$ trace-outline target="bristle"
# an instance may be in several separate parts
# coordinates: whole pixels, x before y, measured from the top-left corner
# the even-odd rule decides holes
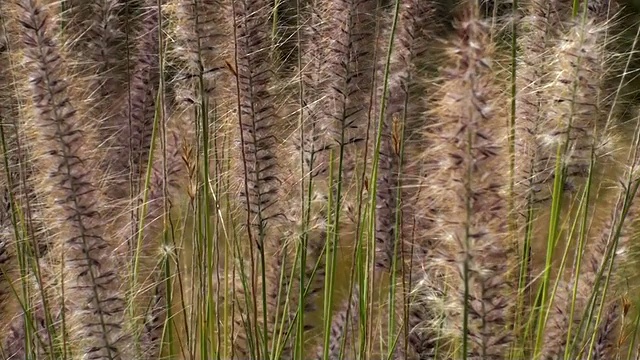
[[[180,130],[185,127],[178,124],[166,124],[171,126],[166,129],[166,139],[161,137],[157,140],[156,153],[154,156],[154,161],[151,167],[151,176],[149,182],[148,196],[144,216],[144,239],[147,239],[143,245],[147,248],[151,245],[151,240],[160,236],[165,225],[162,221],[165,211],[171,210],[165,207],[169,205],[177,199],[185,178],[186,169],[182,159],[182,145],[187,141],[193,141],[192,137],[187,132],[186,134]],[[142,195],[145,193],[141,191],[139,200],[142,201]],[[181,138],[186,135],[185,141]]]
[[[304,138],[297,146],[298,151],[301,147],[303,151],[303,177],[309,177],[308,181],[313,181],[316,176],[328,174],[328,161],[327,150],[331,144],[321,130],[324,99],[322,90],[326,88],[327,78],[323,76],[326,72],[327,39],[324,35],[327,30],[327,11],[321,6],[325,3],[318,1],[311,1],[302,11],[301,15],[305,21],[302,26],[302,31],[304,35],[301,45],[301,64],[300,75],[303,86],[303,92],[302,96],[304,103],[302,118],[303,134]]]
[[[559,161],[564,174],[564,191],[575,197],[591,171],[592,156],[601,167],[611,161],[612,145],[607,116],[611,106],[605,92],[605,80],[610,69],[610,55],[606,48],[607,33],[610,25],[607,19],[608,5],[590,3],[589,11],[568,23],[567,31],[559,34],[559,41],[551,54],[553,61],[548,68],[553,79],[547,89],[547,98],[541,105],[544,111],[535,140],[539,145],[534,166],[536,171],[531,178],[536,190],[535,201],[550,200],[552,183],[555,176],[555,163]],[[599,309],[602,302],[600,295],[601,284],[596,281],[608,253],[611,237],[620,215],[620,202],[602,229],[594,231],[596,237],[587,244],[583,267],[580,269],[578,282],[561,280],[548,320],[542,352],[543,358],[553,358],[573,349],[566,349],[569,340],[574,342],[577,330],[592,294],[596,294],[595,309]],[[575,304],[572,297],[575,289],[576,295]],[[559,150],[561,158],[557,159],[556,154]]]
[[[108,97],[117,92],[118,80],[118,76],[115,72],[121,61],[117,52],[125,50],[120,46],[124,37],[120,28],[120,19],[118,15],[121,10],[123,4],[116,0],[98,0],[89,4],[93,17],[88,19],[87,44],[89,48],[89,55],[95,64],[93,71],[95,75],[94,82],[94,87],[102,97]]]
[[[51,343],[51,332],[47,327],[44,310],[41,302],[36,308],[26,313],[23,312],[11,322],[9,333],[4,340],[0,354],[4,355],[3,359],[10,360],[15,360],[32,358],[33,355],[36,358],[45,358],[52,355],[52,349],[48,348]],[[31,335],[31,339],[27,339],[27,333]],[[57,324],[51,326],[57,326]]]
[[[6,145],[0,147],[1,155],[6,161],[8,168],[0,166],[0,192],[0,313],[4,313],[6,305],[9,301],[11,290],[10,282],[16,277],[15,250],[15,242],[13,228],[14,217],[13,213],[20,187],[19,180],[19,161],[16,148],[17,142],[14,123],[11,119],[17,118],[10,90],[3,85],[10,77],[8,55],[0,50],[0,121]],[[5,36],[4,31],[0,30],[0,47],[8,45],[8,40]],[[0,14],[0,28],[2,28],[2,19]],[[4,10],[0,6],[0,12]]]
[[[15,301],[14,290],[20,278],[19,256],[18,248],[24,238],[15,232],[16,228],[32,229],[33,222],[26,224],[18,214],[22,211],[27,211],[26,201],[34,202],[35,195],[32,188],[25,189],[21,180],[29,176],[26,168],[27,158],[23,144],[24,135],[21,131],[21,123],[18,97],[13,88],[13,72],[14,65],[11,57],[15,43],[11,43],[7,29],[10,18],[10,4],[1,4],[0,9],[0,122],[2,142],[0,146],[0,159],[4,160],[0,168],[0,314],[5,314],[6,320],[0,322],[0,327],[4,326],[9,318],[11,306]],[[32,251],[35,256],[40,256],[43,252],[25,245],[23,249]],[[30,244],[37,245],[39,238]]]
[[[525,217],[528,208],[536,198],[540,198],[538,181],[543,174],[538,173],[537,161],[540,144],[538,136],[544,129],[540,127],[544,117],[545,99],[548,95],[546,89],[551,81],[548,62],[551,58],[549,52],[557,27],[561,24],[556,11],[557,1],[541,0],[534,0],[526,10],[528,12],[522,22],[522,30],[524,34],[522,44],[522,55],[518,65],[515,129],[515,163],[516,167],[515,184],[517,198],[516,211],[521,217]]]
[[[36,0],[23,0],[19,5],[22,10],[21,22],[26,61],[30,70],[31,88],[41,145],[49,151],[41,160],[49,172],[42,172],[47,179],[46,193],[52,199],[50,209],[56,222],[50,225],[58,231],[58,245],[64,255],[65,275],[69,317],[80,324],[71,335],[71,340],[79,342],[83,356],[89,359],[126,357],[126,335],[123,322],[124,300],[120,289],[119,270],[113,258],[113,250],[104,230],[104,220],[100,217],[102,208],[93,182],[95,178],[87,156],[88,140],[82,123],[67,93],[67,81],[64,77],[63,68],[64,64],[56,44],[52,38],[48,11]]]
[[[592,17],[597,19],[600,21],[605,21],[616,16],[619,10],[619,3],[615,0],[590,0],[587,5],[588,13]]]
[[[162,253],[164,231],[168,226],[167,214],[171,211],[171,204],[179,199],[180,184],[184,181],[186,170],[183,163],[181,153],[182,147],[178,128],[174,125],[167,130],[166,143],[159,142],[158,150],[153,162],[151,177],[149,183],[148,195],[143,222],[144,226],[141,241],[141,251],[137,256],[145,262],[146,268],[141,272],[145,274],[150,270],[151,274],[142,278],[144,280],[148,279],[155,280],[156,284],[153,288],[155,292],[151,299],[151,306],[148,311],[142,337],[142,354],[149,359],[156,359],[161,345],[162,336],[167,308],[165,279],[162,278],[163,272],[154,266],[157,261],[158,254],[164,257],[169,255]],[[147,299],[143,295],[142,299]]]
[[[441,287],[433,282],[431,273],[426,272],[432,259],[427,255],[423,249],[418,249],[414,255],[414,264],[406,282],[408,288],[407,294],[405,294],[408,309],[407,324],[407,329],[408,335],[406,347],[416,354],[421,359],[434,359],[437,346],[437,329],[439,328],[437,312],[429,301],[436,297],[442,297]],[[405,351],[400,347],[396,353],[396,358]]]
[[[324,349],[324,344],[320,345],[317,351],[316,359],[320,360],[325,359],[324,354],[327,353],[330,360],[336,360],[343,359],[342,354],[347,354],[347,349],[343,349],[343,342],[350,337],[349,329],[359,329],[359,316],[360,291],[358,286],[354,285],[352,290],[351,299],[347,299],[337,310],[333,316],[331,324],[331,333],[329,337],[329,345],[328,349]],[[355,334],[350,335],[355,337]]]
[[[561,281],[551,304],[550,303],[549,318],[546,323],[545,332],[545,339],[543,347],[540,353],[540,359],[550,360],[563,358],[568,339],[567,331],[572,328],[574,332],[579,323],[579,318],[571,316],[569,307],[572,301],[572,286],[565,281]]]
[[[116,199],[125,199],[129,188],[126,184],[132,184],[136,190],[143,170],[148,159],[155,111],[156,98],[159,82],[158,65],[158,27],[159,15],[157,6],[154,1],[149,0],[142,22],[142,27],[136,43],[136,57],[132,60],[133,67],[130,72],[129,87],[129,92],[123,100],[118,104],[121,108],[119,115],[113,121],[113,131],[117,131],[113,148],[113,155],[108,159],[115,182],[109,194]]]
[[[607,104],[604,92],[604,79],[606,75],[608,56],[604,42],[608,26],[595,20],[587,19],[580,19],[567,30],[554,50],[554,61],[549,69],[554,80],[549,86],[549,104],[543,104],[545,111],[540,127],[544,130],[537,135],[540,146],[537,163],[539,178],[534,180],[544,189],[537,196],[537,200],[549,199],[550,189],[555,173],[556,152],[561,149],[561,163],[566,170],[565,190],[573,194],[584,181],[588,172],[592,150],[601,161],[610,151],[605,126]]]
[[[268,267],[266,272],[267,280],[267,295],[266,299],[267,303],[267,327],[269,334],[273,334],[274,343],[280,333],[286,336],[295,314],[300,285],[297,277],[290,278],[292,265],[289,253],[289,248],[283,241],[276,243],[269,243],[265,245],[265,256],[270,260],[266,263]],[[291,347],[291,340],[288,340],[283,343],[278,344],[280,352],[279,358],[287,360],[292,358]]]
[[[616,345],[616,327],[620,314],[620,305],[616,302],[607,307],[606,311],[604,313],[604,320],[598,328],[591,359],[596,360],[604,360],[614,358],[615,356],[611,351]],[[586,356],[589,356],[588,351]]]
[[[542,147],[540,136],[545,130],[544,124],[549,96],[549,85],[553,80],[549,64],[554,60],[552,51],[550,52],[557,37],[565,11],[563,2],[559,0],[532,0],[525,9],[525,16],[519,24],[521,53],[516,66],[516,88],[514,128],[514,157],[513,212],[517,228],[517,238],[525,239],[533,227],[536,219],[540,217],[541,202],[549,198],[548,184],[543,180],[549,176],[548,169],[554,165],[540,160],[541,157],[547,156]],[[526,278],[525,283],[530,284],[533,277],[532,260],[529,255],[525,270]],[[522,313],[526,314],[530,306],[525,299]],[[535,250],[529,249],[524,250],[531,253]],[[532,239],[534,245],[537,239]]]
[[[605,291],[610,293],[611,289],[604,289],[605,278],[610,265],[614,274],[620,263],[625,263],[618,254],[624,253],[624,249],[628,248],[633,236],[633,228],[634,222],[637,218],[638,206],[637,199],[630,203],[625,204],[624,198],[628,196],[624,187],[620,189],[618,202],[614,207],[613,211],[602,227],[590,243],[586,244],[585,253],[582,260],[582,266],[578,269],[579,275],[577,284],[573,279],[569,282],[561,281],[550,312],[544,339],[542,354],[548,360],[565,353],[568,341],[572,341],[581,323],[587,321],[593,321],[594,315],[590,318],[586,317],[591,307],[594,314],[600,313],[600,308],[608,299],[602,297]],[[598,338],[595,345],[597,350],[605,351],[610,334],[613,324],[605,325],[610,320],[615,322],[614,318],[608,318],[617,315],[604,312],[605,318],[598,331],[603,338]],[[574,302],[572,298],[575,291],[576,297]],[[573,313],[569,312],[573,306]]]
[[[253,288],[243,288],[241,279],[236,279],[234,293],[239,311],[234,318],[236,337],[233,341],[233,349],[238,359],[248,358],[251,354],[251,347],[257,337],[262,337],[264,330],[268,338],[264,340],[280,354],[278,358],[291,359],[291,339],[282,342],[288,335],[288,330],[297,309],[299,286],[297,277],[291,278],[291,262],[287,253],[288,249],[282,242],[268,241],[265,245],[264,253],[265,257],[265,278],[260,277],[255,287],[257,293],[253,293]],[[253,315],[254,307],[258,315],[257,319]],[[258,354],[262,354],[262,349],[254,349]],[[264,295],[261,290],[263,286],[266,291]],[[263,295],[266,307],[263,307]]]
[[[178,29],[177,34],[181,42],[178,55],[184,60],[189,75],[197,74],[201,70],[207,74],[204,78],[211,79],[212,75],[219,71],[218,67],[222,67],[221,58],[230,55],[226,53],[226,49],[222,42],[228,35],[224,20],[224,15],[232,15],[226,0],[179,0],[177,6]],[[219,64],[215,64],[215,60],[219,62]]]
[[[326,1],[309,1],[301,10],[300,16],[303,21],[301,26],[300,59],[301,66],[300,73],[303,106],[301,115],[302,127],[301,135],[296,138],[296,150],[302,152],[302,176],[304,189],[311,185],[316,189],[309,200],[306,194],[302,198],[310,202],[309,217],[306,233],[299,236],[306,236],[305,282],[299,286],[308,287],[307,295],[303,302],[304,324],[309,329],[320,327],[318,322],[305,315],[318,311],[317,303],[322,297],[326,274],[325,252],[327,236],[327,205],[328,195],[326,185],[316,183],[325,179],[329,169],[328,154],[330,143],[326,135],[321,129],[325,101],[323,91],[327,86],[326,69],[327,65],[325,61],[328,50],[328,40],[325,36],[328,24]],[[301,223],[306,220],[304,216],[300,216]]]
[[[228,113],[233,110],[233,99],[236,95],[235,82],[235,75],[230,73],[227,67],[234,57],[233,52],[233,42],[226,41],[233,36],[233,22],[228,19],[233,16],[231,1],[227,0],[175,0],[176,8],[175,20],[176,24],[175,35],[177,42],[175,53],[169,55],[174,57],[180,70],[176,75],[175,84],[178,101],[177,108],[186,108],[182,116],[189,117],[194,117],[192,121],[198,123],[202,121],[201,117],[206,114],[211,122],[225,121]],[[220,133],[223,126],[216,125],[215,132]],[[200,114],[198,119],[193,114]]]
[[[506,355],[512,335],[508,327],[512,320],[511,312],[514,293],[509,273],[515,264],[508,259],[513,259],[514,253],[508,241],[506,214],[508,210],[504,195],[507,181],[505,167],[507,156],[502,111],[491,65],[492,47],[485,24],[478,20],[477,9],[470,5],[457,23],[457,39],[451,50],[451,62],[456,66],[444,71],[446,77],[442,89],[442,97],[435,110],[441,121],[431,136],[435,148],[425,155],[439,160],[440,167],[431,175],[429,191],[436,196],[439,224],[435,226],[439,243],[437,260],[452,267],[451,297],[446,322],[460,338],[467,337],[467,351],[465,356],[485,358],[500,358]],[[463,333],[463,311],[468,315],[467,334]]]
[[[11,303],[13,282],[19,275],[16,260],[16,243],[14,237],[13,227],[12,206],[9,196],[9,190],[5,189],[1,204],[0,213],[0,313],[4,313],[7,309],[7,304]]]
[[[349,189],[349,183],[355,180],[357,167],[367,165],[361,163],[364,152],[364,142],[367,137],[366,125],[369,118],[367,111],[370,105],[369,95],[373,81],[372,76],[373,64],[371,60],[375,51],[375,17],[376,5],[374,0],[339,0],[327,2],[327,30],[324,36],[331,41],[328,46],[326,73],[326,87],[323,91],[327,101],[323,105],[324,111],[323,118],[320,122],[320,132],[328,137],[323,143],[325,148],[333,148],[336,164],[342,164],[342,167],[336,166],[342,174],[336,173],[336,178],[342,179],[344,189]]]
[[[326,275],[326,256],[327,226],[327,199],[325,196],[315,193],[311,203],[311,211],[314,217],[311,219],[307,233],[307,250],[305,278],[305,282],[304,286],[308,288],[307,296],[304,300],[304,309],[305,313],[312,313],[316,311],[318,300],[322,298]],[[308,317],[305,317],[305,326],[310,329],[319,325]]]
[[[269,2],[262,0],[256,1],[238,1],[235,5],[235,11],[237,31],[237,67],[240,120],[245,187],[242,195],[247,204],[247,210],[253,232],[251,240],[261,246],[265,233],[267,223],[280,215],[274,206],[279,183],[276,155],[274,149],[277,143],[274,131],[275,111],[272,96],[269,89],[270,79],[269,57],[267,51],[271,48],[267,34],[270,9]]]
[[[404,171],[400,168],[401,158],[401,149],[406,127],[405,119],[410,116],[408,106],[410,88],[415,71],[413,62],[416,48],[427,40],[420,35],[433,10],[432,5],[424,1],[416,0],[403,3],[398,15],[397,30],[393,39],[391,54],[389,61],[388,83],[384,81],[386,63],[387,59],[384,55],[379,70],[380,84],[377,93],[379,103],[375,108],[374,116],[379,117],[378,121],[383,121],[378,127],[382,132],[380,136],[377,189],[376,200],[376,244],[377,250],[376,267],[390,271],[394,259],[400,251],[396,238],[402,238],[395,233],[398,227],[396,210],[402,200],[398,199],[399,177]]]
[[[272,9],[270,2],[263,0],[244,0],[235,2],[233,9],[235,27],[238,116],[240,145],[240,154],[236,154],[240,164],[242,177],[241,199],[244,203],[248,238],[251,248],[258,251],[250,254],[252,260],[264,256],[262,261],[265,265],[263,269],[267,277],[264,281],[265,293],[258,291],[255,282],[251,289],[254,294],[244,294],[241,298],[267,299],[266,309],[254,303],[252,312],[249,308],[246,315],[254,329],[243,326],[247,333],[254,332],[256,338],[265,328],[270,331],[281,313],[276,312],[278,295],[281,289],[280,271],[288,272],[282,261],[282,256],[286,253],[286,249],[278,249],[281,238],[278,231],[273,229],[276,221],[283,216],[277,204],[281,182],[279,165],[276,151],[278,140],[276,130],[276,114],[270,87],[272,83],[269,53],[271,42],[268,33],[270,29],[268,19]],[[252,266],[251,273],[256,274],[257,269]],[[246,352],[247,348],[235,347]]]
[[[146,314],[144,322],[144,326],[141,338],[141,351],[143,358],[149,360],[158,359],[161,355],[159,352],[162,347],[162,338],[164,330],[164,326],[166,321],[166,311],[167,307],[165,293],[166,295],[165,283],[161,283],[155,286],[155,293],[153,297],[149,308]]]

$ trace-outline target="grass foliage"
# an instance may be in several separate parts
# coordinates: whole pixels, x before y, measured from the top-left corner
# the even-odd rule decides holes
[[[640,18],[634,1],[601,0],[1,0],[0,5],[0,325],[0,359],[412,359],[640,359],[639,197],[640,175],[640,112],[638,90]]]

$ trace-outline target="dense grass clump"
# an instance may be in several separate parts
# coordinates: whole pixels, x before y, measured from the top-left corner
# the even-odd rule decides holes
[[[611,0],[134,0],[5,0],[0,2],[0,319],[0,358],[5,359],[398,359],[639,359],[640,296],[639,259],[640,114],[637,75],[640,20],[635,3]]]

